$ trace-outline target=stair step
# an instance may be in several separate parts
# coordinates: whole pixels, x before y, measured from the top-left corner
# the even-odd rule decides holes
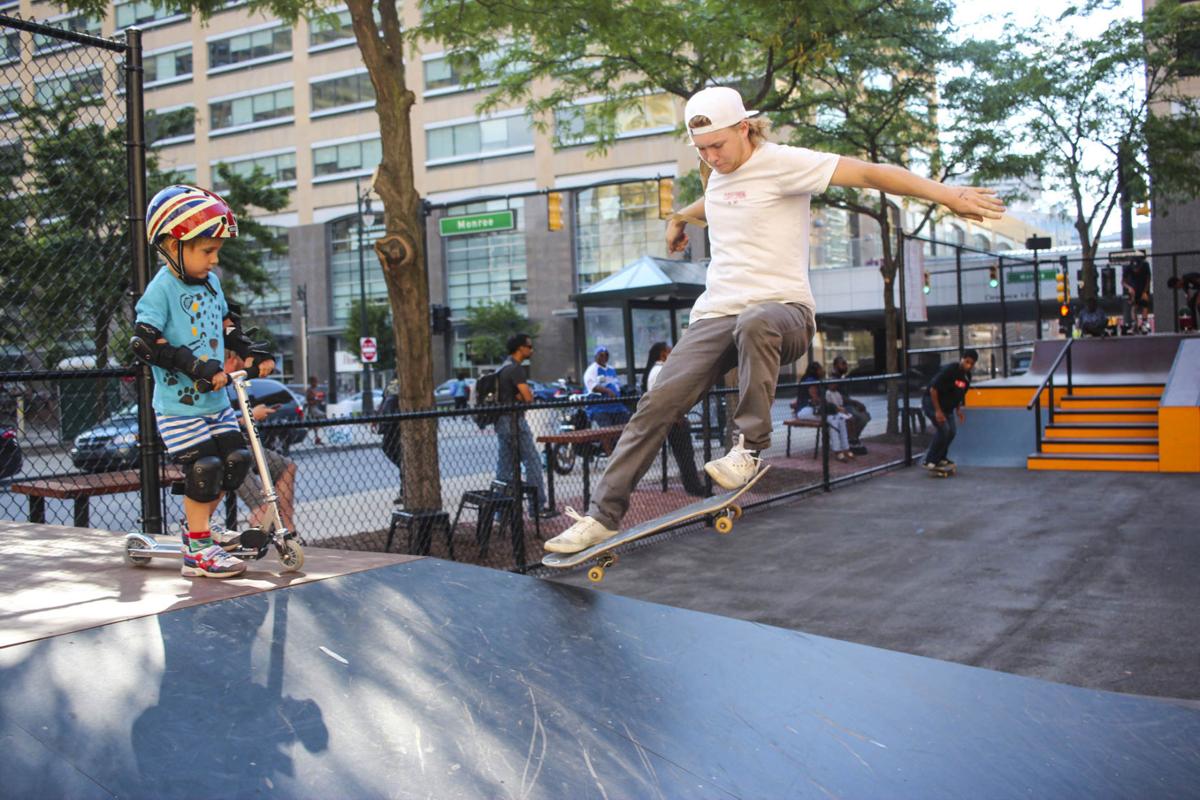
[[[1047,425],[1044,431],[1044,438],[1049,441],[1064,438],[1144,438],[1157,435],[1158,427],[1156,423],[1142,422],[1113,423],[1095,422],[1071,422]]]
[[[1164,384],[1156,384],[1116,385],[1103,385],[1087,386],[1073,385],[1070,391],[1072,396],[1081,396],[1146,395],[1160,397],[1164,388]],[[1057,376],[1055,381],[1056,393],[1061,389],[1066,389],[1065,385],[1060,385]]]
[[[1157,422],[1157,409],[1064,409],[1056,408],[1054,413],[1056,425],[1060,421],[1067,424],[1078,422]]]
[[[1067,410],[1106,410],[1129,409],[1157,412],[1161,398],[1156,395],[1068,395],[1056,398],[1062,409]]]
[[[1085,454],[1075,453],[1034,453],[1027,456],[1027,468],[1031,470],[1105,471],[1138,472],[1159,472],[1159,458],[1155,455],[1110,453]]]
[[[1105,437],[1103,438],[1060,438],[1044,439],[1042,445],[1042,454],[1130,454],[1157,455],[1159,451],[1158,440],[1154,438],[1133,438]]]

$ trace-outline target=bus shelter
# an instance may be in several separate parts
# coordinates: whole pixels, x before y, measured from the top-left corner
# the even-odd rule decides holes
[[[595,347],[602,344],[610,349],[610,366],[626,373],[628,386],[637,386],[639,366],[646,358],[651,344],[656,341],[676,342],[687,321],[687,312],[705,289],[706,264],[645,255],[613,274],[570,297],[577,309],[580,353],[580,363],[585,368],[592,360]]]

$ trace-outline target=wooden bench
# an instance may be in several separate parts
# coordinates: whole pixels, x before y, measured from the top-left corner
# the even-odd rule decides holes
[[[75,527],[89,528],[90,497],[124,493],[140,490],[142,485],[140,470],[125,470],[123,471],[73,475],[36,479],[13,484],[9,487],[13,492],[27,495],[29,499],[29,522],[45,524],[45,498],[73,500],[73,523]],[[161,477],[164,486],[183,481],[182,471],[176,465],[169,465],[162,468]]]
[[[816,433],[813,454],[814,459],[819,456],[822,435],[827,436],[826,427],[820,418],[816,417],[801,417],[784,420],[784,424],[787,429],[787,435],[785,455],[790,459],[792,432],[793,428],[804,428],[815,429]]]

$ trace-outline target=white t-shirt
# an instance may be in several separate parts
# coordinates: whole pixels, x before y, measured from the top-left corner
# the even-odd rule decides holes
[[[796,303],[816,310],[809,282],[810,195],[826,191],[839,160],[839,155],[765,142],[736,170],[730,174],[712,173],[705,193],[705,212],[709,225],[712,258],[707,270],[706,291],[697,299],[690,316],[691,322],[713,317],[738,315],[750,306],[766,302]]]
[[[647,374],[646,383],[647,392],[652,389],[665,362],[661,361],[653,365]]]

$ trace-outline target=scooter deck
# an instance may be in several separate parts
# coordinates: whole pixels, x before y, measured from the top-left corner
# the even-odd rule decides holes
[[[588,549],[572,554],[548,553],[542,560],[543,565],[553,568],[571,568],[594,558],[605,557],[612,549],[652,534],[698,518],[729,511],[743,494],[750,490],[769,469],[770,465],[761,467],[747,484],[738,489],[703,499],[619,533],[615,536]],[[718,531],[728,533],[732,528],[732,521],[741,515],[738,508],[733,514],[722,516],[718,523]]]

